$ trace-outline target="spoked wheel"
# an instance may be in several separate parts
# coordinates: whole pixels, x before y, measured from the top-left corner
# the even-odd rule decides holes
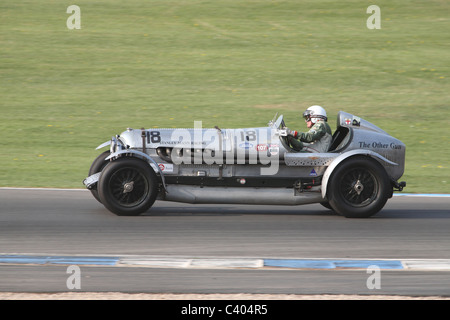
[[[138,215],[147,211],[154,202],[156,198],[158,190],[158,182],[157,177],[152,168],[142,161],[138,159],[130,158],[121,158],[112,162],[106,166],[101,175],[98,184],[99,197],[107,209],[119,215]]]
[[[329,204],[340,214],[350,218],[363,218],[372,216],[383,208],[389,196],[389,179],[384,169],[377,161],[367,157],[355,157],[345,161],[336,168],[331,177],[329,188]]]
[[[342,196],[345,202],[351,206],[356,207],[363,207],[373,202],[377,195],[378,185],[378,181],[373,174],[364,167],[358,167],[350,170],[344,174],[340,183],[340,188]]]

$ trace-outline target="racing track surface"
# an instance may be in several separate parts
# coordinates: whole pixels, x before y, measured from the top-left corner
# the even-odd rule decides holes
[[[158,201],[146,215],[135,217],[118,217],[108,211],[85,190],[42,190],[0,189],[0,254],[97,255],[137,255],[175,257],[258,258],[286,258],[401,259],[450,259],[450,223],[449,198],[411,197],[395,197],[389,201],[383,211],[368,219],[347,219],[336,215],[318,204],[293,207],[224,205],[191,205]],[[82,291],[94,291],[190,293],[244,293],[353,294],[435,295],[450,296],[450,271],[390,270],[381,272],[381,289],[369,290],[365,282],[369,276],[365,270],[263,269],[206,269],[82,266]],[[0,292],[67,292],[67,265],[16,265],[0,264]]]

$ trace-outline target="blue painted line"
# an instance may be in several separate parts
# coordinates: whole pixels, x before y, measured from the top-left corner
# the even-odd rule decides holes
[[[376,266],[380,268],[381,269],[403,269],[404,267],[401,261],[395,260],[349,260],[341,261],[338,260],[334,261],[334,265],[335,264],[337,268],[367,268],[370,266]]]
[[[273,267],[279,267],[296,268],[327,269],[331,269],[335,268],[334,264],[330,261],[322,260],[301,260],[293,259],[295,260],[289,259],[284,260],[272,259],[264,259],[264,266]]]
[[[409,270],[413,269],[446,270],[450,270],[450,259],[442,260],[443,259],[407,260],[389,260],[375,259],[371,260],[363,259],[258,259],[258,267],[275,267],[279,268],[304,269],[366,269],[371,266],[376,266],[381,269],[388,270]],[[119,266],[124,267],[133,265],[132,261],[137,259],[138,261],[135,265],[141,266],[146,265],[139,262],[139,257],[135,257],[131,260],[123,257],[97,256],[60,256],[0,254],[0,264],[23,264],[46,265],[78,265]],[[160,257],[155,261],[164,262],[160,267],[164,267],[168,266],[166,259]],[[217,267],[217,259],[202,259],[215,262],[209,265],[211,268]],[[144,257],[142,261],[153,261],[152,258]],[[175,261],[175,264],[171,267],[180,267],[179,261]],[[128,262],[123,264],[124,259]],[[156,264],[150,264],[152,267]],[[183,263],[183,268],[186,267]],[[220,259],[226,261],[227,259]]]
[[[381,269],[404,269],[403,265],[401,261],[395,260],[317,260],[295,259],[264,259],[264,266],[271,267],[280,267],[302,269],[326,269],[349,268],[367,268],[374,265],[379,267]]]
[[[102,257],[80,256],[45,256],[11,255],[0,255],[0,263],[21,264],[52,264],[75,265],[116,265],[120,258],[114,257]]]

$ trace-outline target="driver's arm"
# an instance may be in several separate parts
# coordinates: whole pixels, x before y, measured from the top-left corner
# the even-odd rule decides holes
[[[296,151],[301,151],[301,150],[303,147],[303,143],[295,138],[293,135],[287,135],[288,141],[292,148],[293,149]]]
[[[301,133],[298,135],[298,139],[303,142],[311,143],[320,139],[325,135],[326,131],[325,125],[321,123],[317,123],[313,125],[309,131],[305,133]]]

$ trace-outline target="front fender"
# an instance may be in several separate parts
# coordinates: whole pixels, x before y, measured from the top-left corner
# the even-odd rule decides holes
[[[136,157],[142,159],[146,161],[150,164],[154,164],[154,165],[157,169],[161,177],[161,180],[165,191],[167,192],[167,190],[165,182],[165,178],[163,173],[161,169],[155,160],[151,158],[148,154],[132,149],[127,149],[125,150],[120,150],[110,154],[105,160],[109,160],[113,158],[117,158],[123,155],[128,154],[132,154],[133,157]]]
[[[98,150],[105,147],[110,145],[111,143],[110,139],[109,141],[107,141],[103,143],[96,148],[96,150]]]
[[[343,161],[348,158],[358,155],[370,156],[370,157],[374,158],[382,164],[385,163],[394,166],[399,165],[389,160],[377,153],[369,150],[358,149],[347,152],[340,155],[329,165],[324,174],[322,179],[322,183],[321,190],[323,198],[326,198],[327,190],[327,185],[332,173],[337,166]]]

